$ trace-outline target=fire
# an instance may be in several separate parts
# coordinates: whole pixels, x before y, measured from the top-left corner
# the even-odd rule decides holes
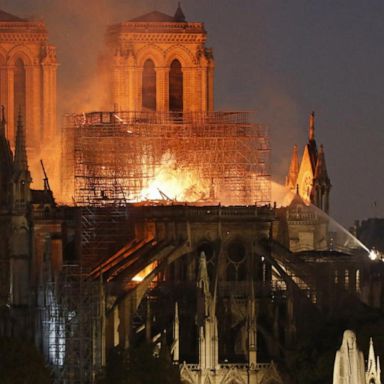
[[[152,200],[164,200],[164,199],[177,201],[194,202],[204,200],[210,197],[210,183],[206,180],[202,180],[199,176],[197,171],[176,163],[174,155],[167,151],[162,157],[160,166],[156,167],[153,178],[147,187],[142,190],[138,199],[139,201]]]
[[[142,270],[132,278],[132,281],[138,282],[142,282],[157,266],[157,262],[154,262],[150,264]]]

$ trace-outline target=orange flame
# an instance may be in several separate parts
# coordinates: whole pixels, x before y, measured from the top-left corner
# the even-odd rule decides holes
[[[138,199],[139,201],[152,200],[162,200],[166,199],[178,201],[191,202],[201,201],[209,197],[210,186],[208,181],[200,178],[197,171],[184,166],[178,165],[174,156],[170,152],[166,152],[162,157],[160,166],[155,169],[154,176],[147,187],[142,190]]]
[[[158,265],[156,261],[147,266],[132,278],[132,281],[138,282],[142,282],[157,266]]]

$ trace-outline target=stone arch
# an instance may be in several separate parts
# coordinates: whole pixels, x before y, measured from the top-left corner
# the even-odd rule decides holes
[[[182,69],[185,68],[192,67],[196,66],[197,62],[196,58],[189,49],[185,47],[182,45],[176,45],[169,47],[165,52],[165,65],[166,67],[170,67],[171,63],[176,59],[181,63]]]
[[[184,77],[181,63],[178,59],[174,59],[171,63],[169,69],[170,67],[169,74],[169,110],[172,112],[182,112],[184,108]]]
[[[17,122],[19,114],[21,114],[21,118],[25,121],[27,101],[27,71],[25,63],[21,57],[16,56],[14,64],[13,79],[13,85],[14,91],[13,95],[14,115],[14,122]],[[14,134],[16,135],[16,129]]]
[[[23,61],[24,65],[30,65],[34,64],[33,61],[33,56],[29,48],[22,45],[18,45],[14,47],[8,52],[7,59],[7,65],[15,65],[16,60],[20,59]]]
[[[156,74],[154,61],[149,58],[144,62],[142,74],[142,108],[145,110],[156,111],[156,91],[157,87],[156,80]]]
[[[185,360],[180,369],[180,376],[182,384],[191,384],[195,383],[195,381],[192,373],[185,362]]]
[[[149,44],[139,49],[136,53],[136,61],[137,65],[139,68],[143,68],[145,63],[148,59],[152,60],[155,66],[155,68],[164,66],[164,52],[161,48],[154,44]]]
[[[248,259],[249,245],[247,241],[240,236],[235,236],[225,242],[224,247],[224,251],[226,263],[226,280],[230,280],[243,281],[247,279],[248,263]]]
[[[7,55],[5,50],[1,47],[0,48],[0,65],[2,66],[6,64],[6,59]]]
[[[220,384],[246,384],[244,380],[239,374],[237,370],[232,369],[224,378],[221,382]]]

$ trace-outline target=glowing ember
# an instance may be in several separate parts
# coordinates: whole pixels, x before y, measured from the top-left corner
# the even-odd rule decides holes
[[[155,169],[153,180],[149,184],[147,188],[143,189],[139,197],[139,201],[148,200],[173,200],[178,201],[193,202],[206,199],[209,197],[210,185],[206,180],[201,180],[197,172],[186,167],[178,165],[175,158],[170,152],[166,152],[162,157],[161,162],[161,166]]]
[[[132,278],[132,281],[138,282],[142,282],[157,266],[157,262],[154,262],[150,264],[142,270],[136,275]]]

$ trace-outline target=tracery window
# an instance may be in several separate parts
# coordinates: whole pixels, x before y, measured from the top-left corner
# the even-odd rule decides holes
[[[25,123],[26,118],[25,114],[26,108],[26,81],[25,66],[23,61],[20,58],[15,61],[14,76],[14,114],[15,128],[16,130],[18,115],[20,111]]]
[[[169,110],[172,112],[183,112],[183,77],[182,68],[180,62],[176,59],[171,62],[169,77]]]
[[[156,111],[156,73],[154,64],[152,60],[148,58],[144,64],[142,78],[142,105],[143,109],[147,109],[152,111]]]
[[[232,281],[241,281],[246,280],[247,276],[246,277],[247,272],[246,257],[245,247],[240,242],[236,241],[229,244],[227,252],[227,280]]]

